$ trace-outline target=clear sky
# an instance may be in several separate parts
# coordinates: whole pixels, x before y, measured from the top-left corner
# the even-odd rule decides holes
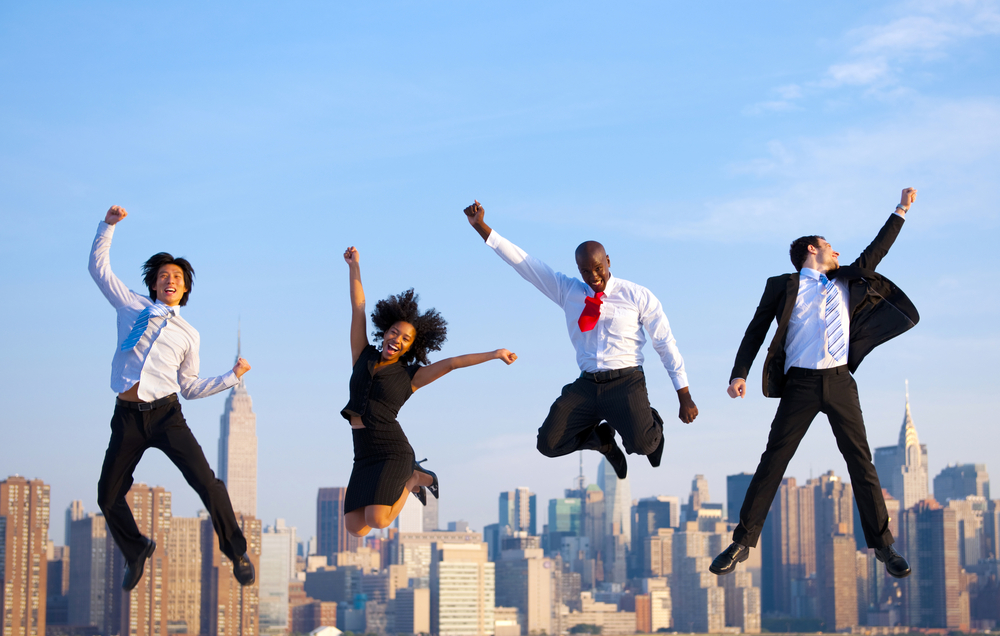
[[[63,510],[75,498],[93,512],[114,397],[108,383],[116,316],[89,277],[85,262],[98,222],[113,203],[130,211],[113,238],[112,265],[122,279],[139,290],[141,261],[162,249],[191,259],[198,276],[184,317],[201,332],[202,376],[216,375],[232,367],[240,318],[259,437],[259,517],[284,517],[306,537],[315,533],[316,488],[346,485],[352,464],[351,431],[338,412],[347,401],[349,308],[344,247],[358,246],[369,302],[412,286],[450,321],[444,356],[507,347],[521,357],[511,368],[497,362],[455,373],[416,393],[399,417],[417,453],[441,477],[441,522],[465,518],[477,529],[496,520],[497,492],[526,485],[539,495],[540,508],[570,485],[579,457],[546,459],[534,450],[534,433],[560,389],[579,373],[560,311],[484,246],[460,210],[478,197],[493,228],[557,269],[573,273],[573,248],[587,238],[605,243],[615,275],[646,285],[664,302],[702,415],[691,426],[679,423],[669,377],[647,345],[647,375],[652,404],[668,417],[663,467],[630,456],[632,496],[686,495],[695,473],[707,475],[714,501],[724,500],[726,475],[755,469],[777,402],[760,395],[760,354],[742,402],[724,396],[733,357],[768,276],[788,272],[787,243],[803,234],[823,233],[848,262],[868,244],[909,185],[920,190],[900,237],[879,270],[903,288],[923,316],[917,328],[875,350],[856,374],[872,447],[895,444],[904,412],[904,381],[909,378],[912,412],[934,475],[950,462],[976,462],[1000,472],[996,409],[997,199],[1000,154],[1000,6],[995,0],[934,2],[606,3],[223,3],[4,3],[0,13],[0,212],[3,309],[0,313],[0,473],[41,478],[52,485],[52,537],[61,541]],[[787,471],[801,480],[830,469],[847,474],[825,419],[820,417]],[[173,491],[175,515],[192,516],[201,504],[163,455],[150,451],[135,478]],[[188,421],[215,466],[223,395],[183,404]],[[588,454],[584,465],[593,481],[599,456]]]

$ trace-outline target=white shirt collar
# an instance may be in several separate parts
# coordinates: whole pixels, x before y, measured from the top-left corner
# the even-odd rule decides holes
[[[180,309],[181,309],[180,305],[172,306],[168,306],[163,302],[161,300],[157,299],[154,304],[163,306],[168,308],[168,309],[172,314],[173,316],[178,317],[180,316]]]
[[[617,286],[617,279],[609,272],[608,279],[603,293],[606,296],[610,295],[614,291]],[[588,296],[594,296],[595,292],[588,286],[589,291]]]
[[[822,274],[816,270],[809,268],[803,267],[800,271],[800,277],[804,277],[811,278],[817,281],[821,281]]]

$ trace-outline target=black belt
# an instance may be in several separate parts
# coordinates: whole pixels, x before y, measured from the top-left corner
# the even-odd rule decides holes
[[[151,402],[134,402],[123,400],[117,397],[117,405],[130,409],[144,412],[153,410],[177,401],[177,394],[175,393]]]
[[[638,372],[642,372],[642,366],[637,366],[620,369],[615,369],[607,371],[603,371],[595,373],[583,371],[580,377],[589,380],[599,383],[607,382],[612,380]]]
[[[841,365],[836,367],[821,369],[810,369],[795,367],[788,368],[787,376],[790,377],[799,378],[812,376],[835,375],[849,372],[847,365]]]

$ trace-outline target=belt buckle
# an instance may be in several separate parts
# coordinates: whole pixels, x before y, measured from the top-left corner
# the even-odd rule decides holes
[[[153,408],[152,403],[149,403],[142,402],[138,403],[138,410],[142,412],[146,411],[150,411],[154,409]]]

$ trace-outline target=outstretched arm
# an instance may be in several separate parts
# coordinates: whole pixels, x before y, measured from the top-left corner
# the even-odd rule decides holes
[[[445,359],[420,368],[413,376],[411,386],[413,391],[425,386],[456,369],[477,365],[496,359],[500,359],[508,365],[512,364],[518,357],[507,349],[499,349],[495,351],[464,355]]]
[[[93,243],[89,261],[89,272],[103,294],[116,309],[128,305],[136,300],[137,295],[132,291],[112,272],[110,264],[110,247],[115,225],[126,217],[128,213],[122,208],[118,206],[112,206],[107,212],[103,223],[99,224],[98,231]]]
[[[352,356],[352,366],[358,359],[365,348],[369,344],[366,332],[366,318],[365,299],[360,272],[360,257],[357,249],[351,245],[344,253],[344,258],[349,266],[349,285],[352,316],[350,331],[350,336]]]
[[[902,227],[905,216],[916,197],[916,188],[907,188],[902,191],[900,203],[871,243],[851,265],[874,271],[878,265],[888,252]]]

